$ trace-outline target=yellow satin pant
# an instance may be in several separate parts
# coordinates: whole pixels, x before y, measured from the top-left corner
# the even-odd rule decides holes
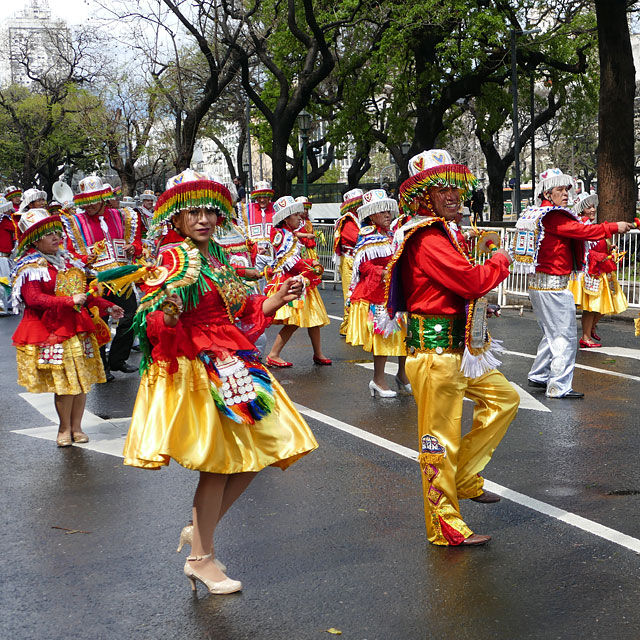
[[[519,404],[519,394],[500,372],[493,370],[477,378],[466,378],[460,371],[461,355],[418,353],[407,358],[406,371],[417,403],[421,469],[422,474],[426,526],[429,542],[439,545],[457,545],[473,533],[460,515],[459,500],[478,496],[482,493],[483,479],[478,474],[483,470],[516,414]],[[472,428],[463,438],[461,432],[463,400],[466,396],[475,403]]]
[[[346,256],[342,255],[340,259],[341,281],[343,294],[344,304],[343,319],[339,331],[341,335],[346,336],[348,323],[348,317],[349,309],[346,305],[350,285],[352,277],[354,257],[352,256]]]

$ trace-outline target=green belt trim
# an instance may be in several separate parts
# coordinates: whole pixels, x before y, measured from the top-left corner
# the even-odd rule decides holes
[[[466,321],[466,317],[462,315],[434,316],[428,315],[419,315],[409,314],[406,343],[410,353],[414,351],[442,353],[449,352],[461,353],[464,349],[464,344]]]

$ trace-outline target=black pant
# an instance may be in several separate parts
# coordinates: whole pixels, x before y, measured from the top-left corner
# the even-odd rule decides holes
[[[116,295],[112,293],[106,293],[103,297],[107,300],[123,308],[124,310],[124,316],[119,320],[115,335],[112,340],[109,352],[108,363],[106,362],[104,346],[101,350],[103,361],[106,369],[119,369],[126,361],[129,356],[135,336],[131,328],[133,320],[137,307],[137,301],[133,291],[129,297]]]

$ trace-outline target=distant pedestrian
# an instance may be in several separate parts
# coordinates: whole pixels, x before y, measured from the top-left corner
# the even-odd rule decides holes
[[[485,202],[485,197],[484,192],[482,188],[476,188],[472,193],[471,206],[471,210],[473,214],[473,220],[475,226],[479,223],[482,223],[483,219],[483,214]]]
[[[246,191],[244,186],[242,182],[237,175],[233,180],[234,185],[235,185],[238,196],[237,200],[241,202],[245,200],[246,196]]]

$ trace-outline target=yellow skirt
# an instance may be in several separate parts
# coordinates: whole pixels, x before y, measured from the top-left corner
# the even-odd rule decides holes
[[[599,313],[603,315],[614,315],[624,312],[628,307],[628,302],[624,293],[620,286],[615,273],[603,274],[599,277],[599,288],[598,292],[591,292],[584,287],[584,274],[581,273],[577,279],[571,279],[569,283],[569,288],[573,293],[576,305],[584,311]]]
[[[210,393],[210,382],[202,361],[178,357],[179,369],[175,374],[168,374],[165,364],[153,363],[142,376],[124,449],[124,464],[141,468],[156,469],[168,465],[172,458],[185,468],[214,473],[228,474],[261,470],[270,464],[284,469],[318,446],[312,432],[277,381],[271,377],[276,404],[271,414],[253,425],[239,424],[220,414]]]
[[[303,328],[309,328],[319,326],[327,326],[330,322],[326,310],[321,297],[316,287],[311,289],[307,289],[304,303],[301,307],[286,305],[280,308],[275,314],[273,324],[279,324],[294,325]],[[275,286],[271,292],[271,296],[276,290]],[[296,304],[300,301],[293,301]]]
[[[374,333],[373,329],[368,326],[369,304],[366,300],[359,300],[352,303],[349,309],[346,342],[354,346],[362,346],[365,351],[372,352],[374,356],[406,356],[407,352],[405,343],[406,333],[406,326],[386,338],[380,334]]]
[[[30,345],[16,345],[17,355],[18,384],[26,388],[29,393],[41,393],[52,392],[59,395],[75,395],[89,393],[93,384],[107,382],[96,339],[94,334],[80,333],[59,344],[46,346]]]

